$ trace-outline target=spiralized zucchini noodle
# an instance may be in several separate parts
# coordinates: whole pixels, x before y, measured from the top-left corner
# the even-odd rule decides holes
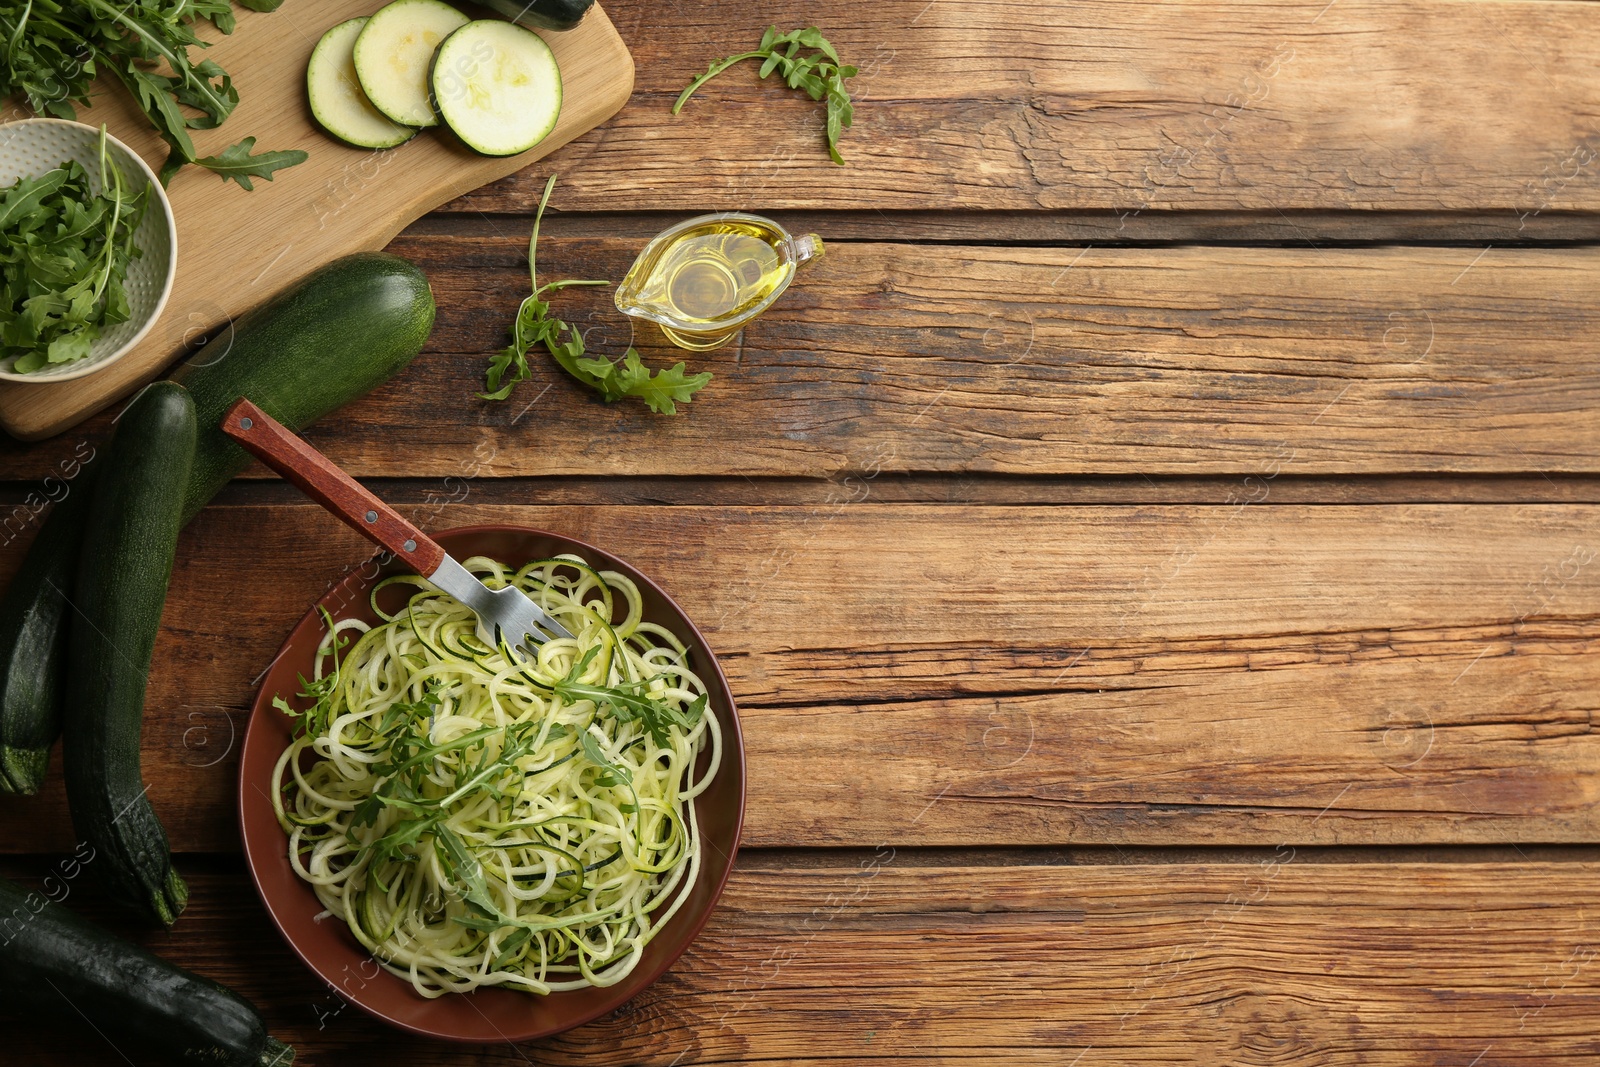
[[[640,591],[621,573],[596,571],[578,556],[560,556],[515,569],[479,556],[463,563],[491,587],[513,583],[576,636],[542,643],[533,662],[479,640],[474,613],[415,575],[389,576],[371,594],[381,624],[330,619],[296,708],[280,696],[273,704],[296,719],[293,739],[275,765],[273,798],[293,869],[386,969],[406,979],[426,998],[498,985],[535,993],[614,984],[633,970],[649,942],[682,905],[700,870],[701,840],[693,802],[715,775],[720,759],[720,727],[684,645],[669,629],[643,620]],[[391,616],[379,609],[380,593],[391,586],[414,586],[406,606]],[[703,748],[709,752],[698,777],[694,771]]]

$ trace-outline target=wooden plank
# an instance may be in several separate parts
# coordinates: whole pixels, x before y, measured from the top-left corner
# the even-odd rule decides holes
[[[1600,431],[1588,414],[1600,399],[1585,353],[1600,297],[1600,255],[1585,251],[1425,249],[1348,250],[919,248],[837,244],[738,345],[692,362],[719,375],[685,417],[664,421],[634,407],[599,407],[546,361],[520,398],[494,408],[470,398],[483,361],[471,355],[426,360],[359,414],[362,435],[334,454],[360,474],[417,475],[474,448],[494,450],[482,473],[819,474],[873,469],[1041,474],[1489,472],[1599,470]],[[502,342],[503,322],[480,313],[486,302],[513,309],[519,296],[518,237],[498,241],[397,244],[427,266],[441,300],[441,321],[432,343],[442,354],[490,352]],[[648,327],[629,331],[603,293],[574,294],[573,316],[601,352],[640,340],[658,364],[683,357]],[[620,277],[635,249],[632,241],[572,240],[543,261],[553,276]],[[556,421],[577,438],[558,451],[526,428]],[[461,398],[457,420],[414,402],[415,392]],[[328,448],[343,443],[337,428],[313,433]],[[419,439],[433,446],[426,461],[413,448]],[[466,432],[441,438],[441,422]]]
[[[180,354],[188,341],[265,301],[316,267],[356,250],[383,248],[406,224],[451,198],[527,165],[610,117],[627,101],[633,82],[633,60],[603,11],[597,9],[572,32],[548,34],[568,88],[559,122],[541,145],[516,157],[482,157],[442,131],[419,137],[392,151],[380,152],[344,145],[319,130],[304,102],[306,64],[321,32],[337,23],[375,10],[369,0],[319,0],[313,3],[292,3],[272,14],[240,11],[233,35],[205,34],[216,42],[205,57],[222,65],[240,89],[240,103],[224,129],[196,136],[201,155],[220,151],[239,137],[256,136],[263,148],[307,150],[309,159],[248,191],[193,166],[175,176],[168,189],[178,230],[178,270],[171,297],[157,325],[136,348],[113,366],[70,384],[0,384],[0,426],[15,436],[33,440],[57,434],[151,379]],[[168,150],[125,92],[106,85],[96,94],[97,106],[81,110],[80,121],[108,127],[158,169]],[[26,113],[14,105],[3,117]]]
[[[416,475],[419,457],[399,444],[424,440],[444,459],[486,443],[496,452],[484,473],[806,474],[870,469],[1007,473],[1199,473],[1595,470],[1600,434],[1589,415],[1600,395],[1584,355],[1600,292],[1600,258],[1591,251],[1423,249],[1346,250],[921,248],[873,244],[835,246],[738,345],[692,362],[719,376],[684,417],[665,421],[631,407],[600,408],[546,361],[518,400],[490,409],[468,397],[483,361],[471,356],[427,360],[362,414],[388,434],[337,454],[360,473]],[[503,323],[480,312],[487,302],[513,309],[518,298],[517,237],[494,243],[443,241],[397,247],[426,264],[441,299],[441,321],[432,344],[442,352],[485,353],[501,343]],[[573,299],[573,318],[602,352],[642,340],[657,363],[683,357],[647,327],[629,332],[602,292]],[[632,241],[574,240],[543,261],[552,276],[619,277],[635,249]],[[412,401],[418,389],[437,397],[462,396],[459,422]],[[558,451],[525,428],[554,420],[579,438]],[[439,440],[439,422],[468,428],[462,437]],[[316,438],[332,447],[338,431],[323,427]]]
[[[1524,218],[1502,211],[1352,211],[1348,210],[1152,211],[1133,216],[1110,210],[1048,211],[868,210],[791,211],[761,208],[794,233],[824,230],[834,239],[910,243],[1108,246],[1168,243],[1283,245],[1302,248],[1356,244],[1441,244],[1466,246],[1573,245],[1600,241],[1600,214],[1554,209]],[[594,213],[551,209],[547,214],[540,236],[595,235],[646,239],[684,218],[681,212]],[[408,234],[496,234],[512,218],[529,218],[525,212],[508,215],[468,210],[458,201],[415,222]]]
[[[1242,488],[1239,477],[1032,477],[994,478],[956,475],[883,474],[872,480],[872,494],[861,503],[901,503],[1083,506],[1152,503],[1219,504]],[[827,506],[837,502],[847,476],[831,478],[752,478],[540,477],[481,479],[474,483],[475,499],[482,503],[756,506],[768,505]],[[1438,475],[1276,477],[1261,504],[1600,503],[1600,476],[1531,474],[1494,477]],[[241,479],[233,483],[217,501],[233,504],[299,503],[296,489],[279,481]],[[430,479],[367,479],[389,501],[422,505],[439,485]],[[0,486],[0,501],[21,502],[31,486]]]
[[[659,477],[539,477],[479,479],[473,483],[473,499],[484,504],[599,505],[755,507],[777,505],[826,508],[836,504],[857,476],[845,474],[827,478]],[[1216,505],[1238,495],[1242,483],[1239,477],[987,477],[968,474],[881,474],[864,504],[900,503],[1070,507],[1095,505],[1176,504]],[[1279,475],[1260,504],[1509,504],[1600,503],[1600,476],[1531,474],[1506,476],[1414,475],[1347,477]],[[0,545],[19,539],[44,518],[50,499],[43,483],[0,483]],[[250,478],[235,481],[216,498],[218,505],[274,505],[301,503],[299,491],[283,482]],[[435,479],[368,479],[363,482],[395,505],[421,506],[438,497],[440,482]],[[59,494],[63,484],[52,479],[47,487]]]
[[[1486,209],[1520,222],[1556,208],[1592,210],[1600,201],[1595,120],[1600,92],[1587,61],[1600,47],[1600,12],[1586,4],[1353,0],[1298,0],[1239,6],[1204,0],[1155,5],[1123,0],[1062,4],[993,0],[905,0],[826,10],[798,0],[751,6],[716,0],[661,14],[657,5],[618,2],[611,13],[638,61],[639,83],[631,103],[614,121],[551,159],[566,177],[558,205],[586,209],[868,208],[1079,209]],[[823,150],[819,108],[777,86],[758,82],[753,63],[714,80],[675,118],[669,111],[676,94],[714,58],[752,48],[769,21],[786,28],[819,22],[846,58],[859,64],[857,125],[841,141],[848,168],[833,167]],[[457,203],[464,210],[532,210],[541,179],[526,172]]]
[[[631,404],[605,406],[541,355],[533,361],[535,378],[504,404],[477,400],[487,355],[499,347],[527,283],[521,226],[496,238],[406,237],[392,247],[426,266],[441,307],[430,351],[393,382],[308,433],[316,445],[357,476],[569,475],[822,477],[872,471],[1039,475],[1512,473],[1600,471],[1600,387],[1589,358],[1600,309],[1600,254],[1592,249],[1037,249],[837,243],[738,344],[689,361],[717,378],[674,419]],[[634,333],[603,291],[567,291],[559,310],[586,333],[592,350],[615,357],[634,339],[656,365],[683,358],[649,326]],[[574,237],[551,242],[539,261],[546,276],[621,277],[637,248],[637,241]],[[80,432],[10,456],[7,477],[43,477],[104,436],[110,415]]]
[[[609,548],[659,579],[709,635],[741,702],[751,765],[746,840],[754,846],[828,846],[885,840],[919,845],[1346,844],[1592,842],[1600,838],[1600,747],[1593,726],[1600,658],[1600,590],[1594,506],[1299,506],[1018,508],[895,505],[804,508],[513,507],[447,503],[444,496],[407,514],[426,529],[502,521],[552,529]],[[366,544],[319,508],[300,506],[210,508],[185,534],[151,678],[144,758],[152,799],[181,851],[236,849],[234,747],[259,675],[292,625],[334,578],[368,557]],[[0,850],[44,852],[71,838],[58,785],[42,797],[14,802],[0,829]]]
[[[841,1062],[956,1063],[982,1057],[1022,1064],[1196,1063],[1346,1065],[1588,1064],[1600,1050],[1592,1023],[1600,1007],[1600,925],[1590,904],[1600,866],[1592,864],[1312,864],[1286,847],[1256,863],[1104,867],[916,868],[887,846],[852,868],[739,870],[704,935],[662,980],[613,1015],[559,1037],[520,1046],[454,1047],[385,1030],[321,986],[278,939],[240,873],[186,870],[194,895],[176,930],[143,938],[167,958],[232,985],[263,1008],[273,1032],[297,1045],[301,1062],[373,1065],[672,1065],[756,1062],[811,1067]],[[7,1012],[8,1063],[32,1067],[119,1063],[88,1027],[45,1027]]]

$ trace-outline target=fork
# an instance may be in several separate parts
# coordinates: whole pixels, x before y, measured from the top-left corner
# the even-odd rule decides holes
[[[409,564],[437,588],[458,600],[476,613],[478,637],[491,647],[510,646],[524,661],[535,657],[532,647],[554,638],[573,638],[572,634],[513,585],[491,590],[436,543],[311,446],[243,396],[226,411],[220,427],[224,433],[361,534]]]

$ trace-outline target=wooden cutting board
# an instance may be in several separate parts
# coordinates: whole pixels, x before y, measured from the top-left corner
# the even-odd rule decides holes
[[[598,4],[573,31],[544,33],[559,62],[564,85],[562,114],[553,133],[528,153],[500,159],[476,155],[443,129],[428,130],[396,150],[373,151],[340,144],[316,127],[307,105],[304,80],[307,60],[321,32],[338,22],[378,10],[384,0],[288,0],[275,12],[262,14],[236,7],[238,27],[206,52],[230,73],[242,100],[222,129],[193,132],[200,155],[212,154],[249,135],[257,137],[257,150],[301,148],[311,157],[248,191],[199,167],[186,167],[167,188],[176,218],[179,256],[174,289],[161,319],[135,350],[98,374],[55,384],[0,383],[0,427],[19,439],[34,440],[54,435],[95,413],[154,377],[200,336],[259,304],[313,269],[352,251],[381,249],[405,226],[428,211],[485,184],[521,169],[615,114],[631,94],[634,67],[627,48]],[[166,148],[121,89],[102,83],[91,108],[79,108],[80,121],[107,127],[157,169],[166,155]],[[0,114],[6,121],[27,115],[13,103]]]

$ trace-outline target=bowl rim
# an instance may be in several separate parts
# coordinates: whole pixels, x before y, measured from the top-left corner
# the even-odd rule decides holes
[[[431,535],[442,543],[466,537],[508,533],[549,539],[581,554],[590,553],[608,563],[620,563],[641,586],[671,606],[687,625],[692,639],[705,650],[711,673],[708,688],[726,695],[726,712],[721,721],[724,752],[721,768],[738,768],[737,799],[725,866],[711,887],[704,909],[696,914],[674,916],[672,923],[686,921],[681,945],[654,964],[642,966],[605,990],[598,1003],[552,1025],[543,1024],[512,1032],[497,1031],[494,1037],[481,1037],[418,1024],[369,1003],[362,995],[365,984],[353,992],[314,960],[290,932],[264,882],[251,841],[247,810],[271,803],[268,794],[260,788],[252,789],[245,773],[251,738],[275,712],[268,691],[269,677],[302,627],[314,621],[320,625],[319,606],[345,589],[368,586],[385,572],[379,570],[363,579],[361,565],[352,566],[318,598],[289,630],[279,651],[262,676],[242,738],[236,808],[244,857],[255,892],[282,939],[307,968],[336,995],[377,1020],[414,1035],[461,1044],[501,1044],[547,1037],[586,1024],[628,1002],[665,974],[700,935],[716,908],[736,863],[746,809],[748,779],[741,725],[730,687],[719,662],[702,632],[678,603],[647,575],[614,554],[567,535],[519,524],[491,523],[449,528]],[[496,989],[484,991],[534,997],[541,1001],[569,990],[539,996]],[[295,887],[315,900],[312,888],[296,878]],[[403,980],[378,968],[378,977],[399,983]],[[384,558],[381,552],[365,561]],[[272,825],[282,834],[274,816]],[[457,997],[476,994],[446,994]]]
[[[167,192],[143,157],[107,129],[106,139],[132,158],[154,192],[166,225],[170,251],[160,295],[145,322],[128,341],[109,355],[97,361],[85,361],[89,365],[45,377],[18,373],[0,367],[0,380],[37,385],[49,385],[76,380],[97,372],[119,361],[141,343],[162,316],[174,287],[179,252],[175,217]],[[72,120],[38,116],[0,124],[0,130],[26,125],[44,124],[72,126],[100,135],[100,127]]]

